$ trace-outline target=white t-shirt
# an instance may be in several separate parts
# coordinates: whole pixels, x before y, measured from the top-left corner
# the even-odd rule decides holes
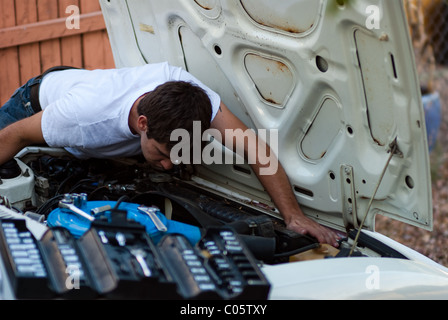
[[[171,66],[167,63],[159,63],[130,68],[101,70],[69,70],[53,72],[45,76],[40,87],[40,101],[43,111],[42,121],[41,125],[45,141],[51,147],[63,147],[75,156],[82,159],[91,158],[112,158],[130,156],[141,154],[140,137],[132,133],[128,125],[129,114],[133,105],[138,98],[162,84],[168,81],[185,81],[193,83],[201,87],[207,92],[212,104],[212,120],[217,114],[221,100],[218,94],[211,90],[190,74],[181,68]]]

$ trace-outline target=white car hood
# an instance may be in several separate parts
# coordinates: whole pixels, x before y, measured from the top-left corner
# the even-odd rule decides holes
[[[325,265],[320,261],[310,261],[285,264],[278,266],[266,266],[262,269],[269,281],[273,284],[269,298],[273,300],[402,300],[423,300],[446,299],[448,295],[448,284],[447,273],[439,269],[420,262],[401,259],[382,258],[360,259],[341,258],[325,261]]]
[[[222,96],[223,101],[250,129],[278,129],[278,156],[289,177],[296,196],[306,214],[325,225],[339,229],[358,227],[368,211],[364,227],[373,231],[375,214],[380,213],[426,229],[432,229],[431,187],[425,124],[418,79],[402,1],[378,0],[194,0],[142,0],[112,1],[100,0],[117,67],[125,67],[165,61],[184,68]],[[248,198],[271,205],[271,200],[247,166],[213,165],[196,168],[198,180]],[[391,143],[398,147],[390,159]]]

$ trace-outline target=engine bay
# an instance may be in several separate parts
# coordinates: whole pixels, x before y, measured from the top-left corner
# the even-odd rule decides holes
[[[64,261],[65,248],[70,244],[68,251],[79,253],[76,259],[90,277],[84,279],[86,290],[77,292],[91,293],[109,298],[132,297],[130,286],[143,285],[136,297],[155,298],[143,294],[148,287],[161,288],[169,294],[166,298],[221,298],[225,299],[266,298],[269,285],[258,267],[264,264],[273,265],[301,261],[353,256],[374,256],[406,258],[399,253],[362,233],[353,252],[351,248],[357,233],[352,229],[340,243],[340,248],[319,244],[315,238],[288,230],[282,220],[268,212],[276,210],[260,203],[245,203],[223,196],[199,186],[191,181],[192,168],[177,166],[170,172],[158,172],[148,166],[142,158],[107,160],[94,159],[78,160],[61,150],[30,148],[1,174],[9,178],[2,180],[0,187],[9,189],[32,190],[29,194],[24,193],[20,199],[11,200],[2,195],[0,204],[17,214],[37,222],[49,229],[42,239],[35,240],[45,262],[47,276],[51,275],[51,291],[68,297],[64,279],[69,264],[60,262],[59,268],[54,266],[55,261]],[[12,258],[19,253],[7,246],[12,240],[7,235],[28,235],[25,227],[0,215],[3,226],[2,254],[14,286],[13,291],[19,296],[29,291],[29,275],[20,274],[20,269]],[[192,271],[200,273],[191,275],[196,280],[188,283],[186,275]],[[30,290],[41,297],[43,290]]]
[[[267,263],[275,263],[277,257],[288,257],[297,252],[314,248],[318,246],[315,239],[286,230],[283,220],[262,213],[257,207],[265,211],[268,206],[258,203],[243,204],[208,191],[190,182],[191,169],[178,165],[171,172],[162,172],[156,171],[146,164],[142,158],[132,158],[113,160],[103,160],[99,159],[79,160],[63,153],[56,155],[30,152],[20,159],[34,173],[34,195],[25,201],[21,200],[19,209],[10,203],[10,207],[43,223],[66,228],[78,236],[75,223],[86,223],[89,221],[68,220],[64,222],[60,214],[59,203],[67,196],[84,196],[87,202],[96,207],[88,210],[101,210],[104,204],[117,204],[121,203],[157,207],[166,219],[201,229],[214,226],[231,226],[240,234],[260,240],[264,240],[263,248],[258,251],[259,259]],[[267,239],[272,240],[271,244],[266,247],[268,243]],[[21,171],[16,168],[16,173]]]

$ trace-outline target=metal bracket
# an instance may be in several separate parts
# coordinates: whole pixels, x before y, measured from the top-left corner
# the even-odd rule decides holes
[[[343,214],[342,214],[345,227],[349,229],[353,227],[358,228],[359,226],[357,211],[356,198],[356,193],[354,176],[353,167],[346,165],[341,165],[341,180],[343,196]]]
[[[388,153],[392,153],[392,155],[395,155],[401,158],[403,158],[403,154],[401,150],[399,149],[398,144],[398,139],[396,138],[389,144],[389,148]]]

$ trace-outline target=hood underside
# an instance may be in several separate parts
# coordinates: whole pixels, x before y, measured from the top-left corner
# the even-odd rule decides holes
[[[287,173],[298,201],[306,214],[323,224],[338,229],[358,227],[368,211],[365,227],[373,231],[375,215],[380,213],[426,229],[432,229],[431,186],[425,124],[420,92],[402,1],[378,0],[171,0],[160,1],[152,0],[112,1],[100,0],[117,67],[126,67],[165,61],[184,68],[220,95],[224,103],[251,129],[278,129],[278,156]],[[247,164],[197,166],[197,179],[219,191],[222,187],[234,194],[271,205],[270,199]]]

